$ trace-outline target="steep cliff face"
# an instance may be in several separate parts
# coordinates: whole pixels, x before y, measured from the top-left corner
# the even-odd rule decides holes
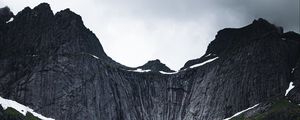
[[[198,77],[193,81],[197,84],[193,84],[192,88],[197,88],[191,92],[192,99],[194,96],[194,101],[189,101],[192,110],[197,112],[197,117],[201,119],[211,119],[215,118],[220,119],[224,116],[221,115],[229,116],[236,112],[253,105],[261,102],[273,96],[283,97],[290,81],[291,81],[292,69],[296,62],[299,53],[299,39],[292,39],[281,32],[281,30],[266,21],[262,19],[260,19],[247,26],[239,29],[225,29],[220,31],[213,42],[209,45],[206,55],[200,59],[192,60],[193,62],[205,58],[208,54],[220,57],[205,68],[205,66],[198,68],[198,75],[202,72],[202,77]],[[192,114],[188,115],[188,119],[192,118]],[[191,64],[191,61],[186,62]]]
[[[298,59],[295,66],[294,67],[292,71],[292,81],[294,86],[296,86],[288,93],[290,94],[287,94],[288,97],[292,102],[300,105],[300,59]],[[300,38],[299,34],[293,32],[289,32],[285,34],[285,37],[293,40],[300,40]]]
[[[300,45],[299,35],[295,33],[283,33],[281,28],[275,26],[262,19],[256,20],[248,26],[238,29],[229,28],[219,31],[214,41],[211,42],[205,55],[198,59],[188,61],[179,72],[175,73],[158,60],[151,61],[144,65],[136,68],[129,68],[114,61],[107,56],[95,35],[84,26],[80,16],[67,9],[57,13],[53,14],[48,4],[43,3],[33,9],[27,8],[17,14],[11,22],[4,21],[0,25],[0,96],[12,99],[30,107],[46,116],[60,120],[139,120],[143,119],[148,120],[215,120],[222,119],[248,107],[265,101],[271,97],[283,98],[290,82],[295,81],[293,73],[297,73],[297,69],[292,72],[298,60]],[[288,94],[298,94],[297,87]],[[150,70],[140,72],[134,69]],[[294,101],[300,100],[296,96]]]

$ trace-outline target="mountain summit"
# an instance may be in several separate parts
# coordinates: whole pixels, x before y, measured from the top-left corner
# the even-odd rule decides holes
[[[240,28],[227,28],[219,31],[215,38],[209,45],[206,53],[200,58],[188,61],[180,71],[166,75],[162,72],[173,72],[169,68],[158,60],[150,61],[136,69],[149,70],[153,72],[138,72],[116,62],[106,55],[99,41],[93,33],[85,27],[80,16],[67,9],[54,14],[47,3],[43,3],[32,9],[27,7],[14,16],[7,8],[0,9],[0,96],[5,100],[10,99],[29,107],[45,116],[59,120],[191,120],[221,120],[225,118],[232,119],[270,119],[274,120],[299,119],[300,89],[300,74],[299,69],[300,35],[294,32],[283,33],[283,29],[272,24],[263,19],[259,19],[247,26]],[[7,112],[0,108],[0,118],[7,118]]]
[[[164,64],[159,61],[161,60],[155,59],[157,60],[153,60],[149,61],[145,64],[141,66],[137,67],[138,68],[146,70],[148,69],[155,72],[163,71],[164,72],[174,72],[176,71],[172,70],[169,68]]]
[[[7,28],[0,31],[3,33],[1,42],[0,47],[1,57],[8,56],[13,54],[17,54],[21,56],[32,55],[47,56],[51,56],[59,54],[91,54],[99,57],[100,58],[107,59],[107,56],[104,51],[99,41],[93,33],[84,26],[81,17],[67,9],[59,12],[54,15],[52,11],[47,3],[43,3],[32,9],[27,7],[20,12],[15,16],[13,21],[7,23],[1,26]]]

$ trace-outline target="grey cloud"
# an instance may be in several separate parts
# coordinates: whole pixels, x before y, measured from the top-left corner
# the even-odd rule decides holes
[[[150,37],[151,39],[146,35],[144,39],[146,41],[154,41],[161,44],[151,47],[144,46],[145,49],[153,49],[157,52],[153,53],[156,58],[162,59],[173,68],[179,69],[187,60],[199,57],[204,53],[209,42],[214,39],[214,35],[218,32],[217,31],[226,27],[241,27],[250,23],[255,19],[260,18],[264,18],[277,25],[283,26],[286,31],[292,30],[298,32],[299,32],[299,5],[298,0],[125,0],[109,0],[105,1],[108,6],[112,6],[114,10],[119,10],[120,13],[130,17],[134,20],[138,19],[142,21],[147,25],[151,26],[150,28],[160,23],[168,22],[162,34],[153,34],[157,37]],[[170,37],[165,39],[163,34],[168,34],[169,30],[173,30],[176,32],[166,37]],[[146,28],[146,32],[153,33],[153,29]],[[155,28],[162,30],[161,26],[166,25],[164,24]],[[104,1],[99,1],[100,5]],[[175,24],[173,25],[168,25],[169,23]]]
[[[299,17],[300,12],[299,7],[300,5],[299,0],[252,0],[244,1],[232,0],[231,2],[231,6],[240,6],[238,10],[237,8],[236,11],[244,11],[243,14],[246,15],[246,19],[260,18],[264,18],[277,25],[282,26],[287,30],[291,30],[299,32],[299,27],[300,15]]]
[[[228,19],[228,14],[232,14],[232,16],[236,16],[243,21],[246,20],[246,21],[242,23],[248,23],[254,19],[259,18],[264,18],[276,24],[282,25],[288,29],[295,30],[299,32],[294,26],[299,26],[299,0],[149,0],[113,0],[111,1],[105,1],[109,4],[123,10],[127,10],[126,12],[133,16],[138,17],[144,17],[150,19],[156,18],[163,19],[187,20],[204,19],[202,14],[211,14],[217,16],[215,19],[222,23]],[[101,2],[99,0],[99,5]]]

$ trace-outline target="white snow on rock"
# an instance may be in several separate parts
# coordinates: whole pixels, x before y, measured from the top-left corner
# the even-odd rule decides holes
[[[135,70],[128,70],[126,71],[137,72],[150,72],[152,70],[147,69],[149,70],[144,70],[139,68]]]
[[[292,90],[295,86],[294,87],[293,82],[290,82],[289,85],[289,87],[286,91],[285,95],[286,97],[290,90]]]
[[[150,72],[151,70],[150,69],[144,70],[139,68],[135,70],[128,70],[126,71],[137,72],[143,73],[146,72]],[[164,74],[175,74],[178,72],[171,72],[159,71],[159,73]]]
[[[44,117],[44,116],[33,111],[34,110],[17,102],[12,100],[6,99],[5,99],[0,96],[0,103],[3,109],[5,110],[9,107],[16,109],[16,110],[25,116],[26,116],[27,111],[28,112],[32,113],[35,117],[37,117],[42,120],[56,120],[52,118],[50,118]]]
[[[97,59],[98,59],[100,58],[94,55],[90,55],[93,57]]]
[[[205,56],[203,57],[215,56],[217,54],[208,53],[210,54],[208,54]]]
[[[294,73],[295,68],[292,68],[291,73]]]
[[[83,52],[80,53],[82,54],[89,55],[97,59],[99,59],[99,57],[95,55],[89,53]]]
[[[99,57],[95,55],[88,53],[87,54],[97,59],[99,59]]]
[[[13,18],[14,17],[10,18],[10,20],[5,23],[7,23],[11,22],[15,19]]]
[[[223,119],[225,120],[229,120],[245,112],[254,108],[258,106],[260,104],[257,104],[253,106],[239,112],[228,118]]]
[[[205,56],[206,57],[207,57],[211,55],[211,53]]]
[[[216,57],[205,61],[201,63],[200,63],[190,66],[190,68],[193,68],[201,66],[213,61],[219,58],[220,57]]]
[[[159,71],[161,74],[176,74],[178,72],[171,72]]]

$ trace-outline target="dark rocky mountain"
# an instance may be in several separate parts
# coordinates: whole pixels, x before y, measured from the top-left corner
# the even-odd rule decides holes
[[[160,72],[158,71],[169,72],[174,72],[176,71],[172,70],[169,68],[164,64],[159,61],[161,60],[155,59],[157,60],[153,60],[149,61],[145,64],[141,66],[137,67],[138,68],[145,70],[150,70],[154,72]]]
[[[158,60],[151,61],[137,68],[152,70],[148,72],[133,72],[131,68],[119,64],[106,55],[99,41],[93,33],[85,27],[80,16],[67,9],[53,14],[48,4],[43,3],[33,9],[28,7],[14,16],[9,12],[0,12],[4,16],[10,16],[0,21],[0,96],[11,99],[28,106],[43,115],[60,120],[185,120],[219,120],[229,117],[238,112],[259,103],[259,108],[269,108],[266,102],[280,100],[290,100],[293,107],[299,107],[300,101],[300,71],[299,67],[300,35],[293,32],[283,33],[282,28],[276,26],[263,19],[256,20],[249,25],[242,28],[227,28],[218,32],[215,39],[211,42],[205,55],[198,59],[188,61],[178,73],[170,74],[163,74],[157,71],[171,72],[172,71]],[[280,112],[275,114],[284,114],[283,117],[273,118],[279,120],[293,118],[292,114]],[[286,97],[285,94],[290,82],[294,82],[295,88],[290,91]],[[264,110],[253,115],[263,114],[270,109],[264,109]],[[7,22],[11,17],[15,18],[12,22]],[[245,113],[249,119],[252,116]]]
[[[14,15],[13,14],[8,7],[3,7],[5,8],[1,8],[0,11],[0,24],[4,24],[5,22],[10,20]]]

